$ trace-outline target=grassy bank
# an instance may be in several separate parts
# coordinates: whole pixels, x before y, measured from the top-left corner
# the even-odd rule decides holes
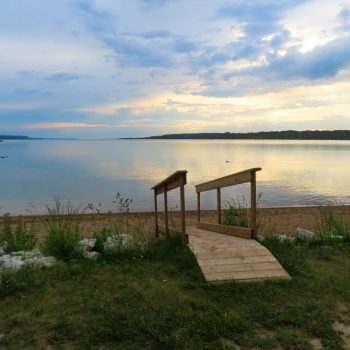
[[[272,281],[249,283],[206,284],[190,251],[179,239],[169,239],[153,244],[145,255],[133,254],[122,256],[106,257],[95,263],[84,260],[74,260],[67,263],[62,262],[48,270],[25,269],[3,275],[0,292],[2,300],[0,306],[0,346],[5,349],[313,349],[312,344],[328,349],[347,349],[338,330],[343,326],[349,330],[350,316],[350,250],[345,246],[323,244],[312,246],[290,244],[273,239],[265,241],[276,256],[283,257],[282,263],[294,277],[291,281]]]

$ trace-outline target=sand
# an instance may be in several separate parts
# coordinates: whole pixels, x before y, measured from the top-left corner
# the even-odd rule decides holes
[[[257,219],[259,227],[259,233],[265,235],[274,233],[290,235],[299,227],[314,231],[317,230],[318,223],[320,222],[320,210],[324,210],[328,207],[312,206],[306,207],[287,207],[265,208],[259,208],[257,214]],[[80,214],[83,237],[91,237],[93,233],[99,231],[104,227],[125,232],[128,225],[130,231],[141,234],[146,237],[150,237],[154,235],[154,213],[150,212],[143,213],[111,214]],[[44,224],[48,217],[44,216],[24,216],[23,221],[29,224],[34,220],[37,222],[36,230],[41,241],[45,231]],[[332,212],[341,217],[346,223],[350,225],[350,206],[341,205],[339,206],[332,206]],[[215,223],[217,215],[216,211],[203,211],[201,213],[201,221]],[[180,219],[180,212],[170,212],[170,217],[169,222],[174,228],[179,227]],[[197,211],[186,211],[186,221],[187,225],[194,225],[197,219]],[[160,213],[160,223],[164,222],[163,213]],[[17,222],[17,217],[12,217],[13,222]],[[2,218],[0,218],[0,224],[2,224]]]

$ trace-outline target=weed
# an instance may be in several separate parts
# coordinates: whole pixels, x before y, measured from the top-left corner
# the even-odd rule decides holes
[[[319,206],[319,215],[317,219],[317,233],[321,239],[330,239],[334,237],[334,236],[338,236],[343,237],[344,241],[350,242],[350,225],[346,224],[343,218],[335,213],[334,208],[335,205],[339,206],[339,203],[335,202],[336,203],[331,203],[326,206]]]
[[[226,209],[224,210],[223,217],[223,225],[242,227],[248,228],[250,224],[250,215],[249,217],[250,210],[247,204],[244,195],[242,198],[237,200],[231,199],[225,202]],[[257,200],[257,209],[263,204],[262,197],[262,193],[259,193]],[[259,231],[260,221],[257,214],[257,232]]]
[[[224,210],[223,220],[223,224],[225,225],[234,226],[245,227],[249,227],[248,210],[247,204],[246,203],[244,197],[243,197],[242,201],[238,200],[230,200],[225,203],[227,209]]]
[[[48,217],[45,221],[46,235],[43,247],[45,253],[57,257],[58,259],[67,260],[81,257],[82,253],[78,248],[78,243],[81,238],[81,233],[79,213],[79,209],[75,209],[70,203],[70,201],[64,204],[59,198],[55,198],[55,203],[53,207],[47,206]]]
[[[13,232],[12,226],[12,222],[11,218],[9,214],[5,214],[3,220],[3,224],[2,231],[0,235],[0,242],[7,242],[7,245],[5,247],[6,252],[18,251],[23,250],[29,250],[33,248],[36,242],[35,227],[35,220],[31,224],[30,229],[28,229],[21,216],[18,217],[15,229]]]
[[[305,251],[306,247],[298,245],[291,241],[287,239],[280,239],[280,237],[272,235],[274,236],[268,236],[264,238],[260,241],[261,244],[268,248],[271,252],[286,270],[287,270],[289,274],[293,276],[301,274],[305,270],[306,266],[305,255]]]

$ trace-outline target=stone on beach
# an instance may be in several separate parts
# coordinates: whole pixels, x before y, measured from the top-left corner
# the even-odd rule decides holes
[[[314,232],[301,228],[297,228],[296,232],[295,233],[295,237],[308,240],[316,240],[317,238]]]
[[[0,270],[7,269],[18,269],[24,266],[29,266],[37,268],[49,267],[53,266],[56,262],[56,258],[52,256],[47,257],[43,256],[41,252],[37,249],[33,249],[32,251],[23,251],[13,252],[9,254],[4,255],[0,257]]]
[[[88,252],[92,251],[95,247],[95,245],[97,240],[92,238],[93,239],[84,239],[80,240],[78,244],[79,248],[81,248],[83,252]]]

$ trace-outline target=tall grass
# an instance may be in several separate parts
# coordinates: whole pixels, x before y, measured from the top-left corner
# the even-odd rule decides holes
[[[79,213],[79,208],[74,208],[69,201],[64,203],[59,198],[55,198],[53,207],[47,206],[48,217],[45,221],[46,235],[43,248],[45,254],[52,255],[63,260],[68,260],[81,257],[82,253],[78,248],[78,243],[81,238],[81,229]]]
[[[0,243],[8,243],[4,245],[6,251],[9,252],[24,250],[29,250],[33,248],[37,240],[35,232],[35,221],[32,222],[29,229],[23,221],[22,217],[20,215],[17,220],[15,229],[13,231],[12,224],[12,220],[9,214],[4,214],[3,220],[2,229],[0,233]]]
[[[334,207],[339,205],[339,203],[331,203],[326,206],[319,206],[319,215],[317,221],[317,225],[316,229],[318,234],[321,238],[327,239],[336,236],[341,236],[346,240],[350,242],[350,226],[345,222],[343,217],[335,213]]]

